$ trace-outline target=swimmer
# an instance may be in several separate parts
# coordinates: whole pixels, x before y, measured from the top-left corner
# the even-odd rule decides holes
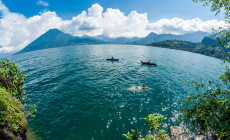
[[[141,91],[145,89],[150,89],[150,88],[145,86],[145,85],[141,86],[136,87],[136,86],[128,88],[127,90],[132,91]]]
[[[149,87],[147,87],[144,85],[140,88],[143,89],[149,89]]]

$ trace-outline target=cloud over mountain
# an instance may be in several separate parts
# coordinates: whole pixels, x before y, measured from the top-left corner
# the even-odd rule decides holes
[[[166,33],[177,34],[183,34],[191,32],[200,31],[211,32],[212,28],[225,26],[225,22],[212,19],[214,20],[203,21],[198,18],[187,20],[182,19],[178,18],[166,19],[161,19],[155,22],[149,22],[148,20],[147,13],[140,13],[133,11],[126,15],[118,9],[109,8],[105,10],[99,4],[95,4],[90,7],[88,11],[84,11],[80,14],[75,16],[70,20],[64,20],[60,17],[54,12],[48,11],[32,17],[28,18],[23,15],[18,13],[14,13],[10,12],[6,6],[0,1],[0,15],[3,15],[0,19],[0,47],[0,53],[16,52],[22,49],[38,37],[50,29],[55,28],[59,29],[64,32],[76,36],[82,36],[86,35],[90,36],[103,35],[108,36],[113,38],[120,37],[126,37],[130,38],[135,37],[144,37],[150,33],[150,32],[154,32],[160,34]]]

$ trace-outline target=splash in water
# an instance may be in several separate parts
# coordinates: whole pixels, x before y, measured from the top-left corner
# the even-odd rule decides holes
[[[140,86],[134,86],[129,88],[126,90],[133,91],[142,91],[147,89],[144,89]],[[149,89],[151,88],[146,88]]]

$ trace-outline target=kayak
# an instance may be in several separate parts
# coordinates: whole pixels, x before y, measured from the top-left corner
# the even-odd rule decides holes
[[[113,61],[118,61],[120,59],[108,59],[106,60]]]
[[[141,61],[142,64],[151,65],[157,66],[156,65],[158,64],[150,62],[145,62]]]
[[[151,65],[157,66],[156,65],[158,64],[155,63],[150,62],[152,63],[149,62],[145,62],[141,61],[142,64]]]

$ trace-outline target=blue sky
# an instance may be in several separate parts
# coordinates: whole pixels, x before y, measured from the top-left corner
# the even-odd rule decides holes
[[[103,35],[111,38],[124,37],[130,38],[137,37],[144,37],[153,32],[159,34],[173,34],[180,35],[200,31],[212,33],[212,28],[224,27],[226,26],[224,20],[219,16],[215,16],[215,13],[210,12],[210,7],[202,7],[202,3],[195,3],[190,0],[64,0],[0,0],[0,54],[16,52],[22,49],[50,29],[56,28],[66,33],[76,36],[94,36]]]
[[[36,5],[37,0],[2,0],[5,5],[9,8],[11,12],[21,13],[27,17],[30,17],[36,15],[40,12],[44,10],[44,9],[56,12],[58,16],[62,17],[64,19],[70,19],[74,16],[80,14],[83,10],[87,10],[90,7],[95,3],[100,4],[104,9],[108,8],[119,9],[126,14],[126,15],[132,11],[136,11],[139,13],[147,13],[149,21],[154,21],[158,20],[162,18],[171,18],[176,17],[180,18],[189,19],[198,17],[203,20],[214,19],[221,19],[221,16],[215,16],[215,13],[210,12],[210,7],[203,7],[201,3],[195,3],[191,0],[64,0],[66,1],[60,0],[44,0],[49,3],[49,6]]]

